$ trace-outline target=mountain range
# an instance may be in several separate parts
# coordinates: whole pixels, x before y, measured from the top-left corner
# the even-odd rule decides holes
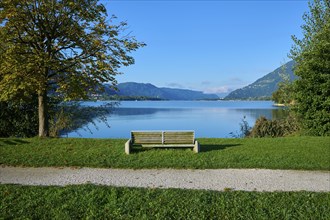
[[[215,94],[206,94],[200,91],[196,91],[185,89],[163,88],[156,87],[156,86],[149,83],[126,82],[117,84],[117,90],[112,89],[111,85],[105,85],[105,91],[102,96],[118,99],[141,99],[164,100],[214,100],[219,99],[219,96]],[[272,93],[277,90],[279,82],[283,81],[282,75],[284,74],[292,81],[297,78],[293,73],[294,61],[290,61],[247,86],[233,91],[227,95],[224,99],[229,100],[251,100],[270,99]]]
[[[298,77],[294,75],[293,71],[294,65],[294,61],[290,61],[276,69],[272,72],[266,75],[247,86],[233,91],[226,96],[225,99],[229,100],[242,99],[246,100],[251,99],[249,100],[262,99],[269,99],[272,95],[272,93],[276,91],[278,88],[278,83],[284,80],[281,76],[284,72],[288,77],[290,81],[292,81]]]
[[[220,99],[216,94],[206,94],[200,91],[196,91],[185,89],[163,88],[155,87],[157,86],[147,83],[125,82],[127,83],[119,83],[117,86],[117,91],[114,90],[108,85],[105,86],[105,94],[109,96],[126,97],[143,97],[147,99],[172,100],[207,100]]]

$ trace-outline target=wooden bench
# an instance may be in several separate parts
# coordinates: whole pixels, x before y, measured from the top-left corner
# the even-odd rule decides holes
[[[130,154],[132,146],[135,144],[144,147],[189,147],[193,148],[194,152],[198,153],[200,150],[199,144],[197,140],[195,140],[195,136],[194,131],[131,131],[131,138],[126,142],[125,147],[125,153]]]

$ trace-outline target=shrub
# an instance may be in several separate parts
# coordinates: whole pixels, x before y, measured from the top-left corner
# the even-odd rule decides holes
[[[32,137],[37,135],[38,129],[38,117],[37,104],[35,99],[30,102],[20,101],[0,101],[0,137]]]
[[[283,119],[268,120],[268,119],[263,116],[262,116],[256,120],[256,122],[249,135],[249,137],[281,137],[290,135],[298,132],[299,130],[299,124],[296,118],[291,115],[290,114],[287,118]]]

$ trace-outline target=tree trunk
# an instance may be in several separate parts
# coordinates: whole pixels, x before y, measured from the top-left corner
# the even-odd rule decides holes
[[[39,91],[38,94],[38,108],[39,126],[39,137],[49,137],[49,128],[48,117],[47,98],[47,91]]]

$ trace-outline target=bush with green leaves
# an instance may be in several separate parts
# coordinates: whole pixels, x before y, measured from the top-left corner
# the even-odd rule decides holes
[[[0,137],[32,137],[37,135],[38,129],[37,101],[36,99],[30,102],[22,101],[0,101]]]
[[[296,118],[291,115],[287,116],[289,117],[283,119],[279,119],[269,120],[263,116],[257,119],[255,124],[253,128],[252,128],[250,132],[249,137],[258,137],[256,138],[265,137],[281,137],[291,135],[297,133],[299,130],[299,124]]]

